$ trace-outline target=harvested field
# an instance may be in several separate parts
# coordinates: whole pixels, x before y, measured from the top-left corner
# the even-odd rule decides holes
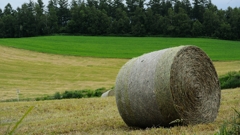
[[[18,134],[34,134],[38,135],[47,134],[92,134],[96,135],[100,134],[137,135],[154,135],[159,134],[180,135],[184,134],[187,135],[191,135],[195,134],[200,135],[212,135],[219,131],[219,127],[223,124],[224,121],[229,120],[234,116],[234,112],[232,108],[235,108],[239,110],[240,102],[240,88],[236,89],[231,89],[222,91],[222,98],[218,116],[216,120],[213,123],[184,126],[178,126],[170,128],[148,128],[144,130],[136,128],[129,128],[123,121],[118,112],[115,101],[115,97],[102,98],[80,99],[62,100],[46,101],[22,102],[18,102],[0,103],[0,134],[4,134],[9,126],[13,127],[14,125],[28,109],[29,107],[34,106],[34,109],[30,113],[23,121],[20,125],[16,132]]]

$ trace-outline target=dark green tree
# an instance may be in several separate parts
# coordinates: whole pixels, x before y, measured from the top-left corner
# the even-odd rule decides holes
[[[5,35],[4,24],[4,23],[1,17],[0,20],[0,38],[1,38],[5,37],[4,33]]]
[[[124,10],[120,7],[116,9],[115,13],[115,17],[113,22],[112,23],[112,32],[115,34],[127,34],[131,31],[129,31],[130,24],[129,19],[126,12],[124,11],[122,11]]]
[[[96,0],[87,0],[87,4],[86,2],[87,7],[91,7],[89,8],[93,7],[98,8],[98,4],[100,3]]]
[[[200,13],[201,15],[200,10],[200,1],[198,0],[194,0],[193,5],[193,19],[198,19],[196,20],[203,21],[199,19],[201,19],[201,17]]]
[[[191,34],[191,20],[183,8],[180,7],[177,14],[174,15],[174,24],[175,30],[174,34],[177,36],[190,36]]]
[[[220,25],[219,29],[218,30],[218,31],[217,35],[218,34],[217,36],[222,39],[232,39],[233,36],[231,30],[231,25],[230,24],[225,22],[221,22]]]
[[[231,26],[232,35],[231,39],[240,39],[240,30],[239,32],[240,26],[240,8],[234,8],[234,9],[230,7],[228,7],[228,9],[226,11],[227,21]]]
[[[166,3],[165,0],[162,0],[162,5],[163,9],[162,16],[168,16],[169,11],[170,7],[172,10],[173,8],[172,0],[166,0]]]
[[[1,7],[0,10],[0,19],[3,15],[3,13]]]
[[[29,3],[27,3],[27,9],[25,9],[25,15],[29,18],[26,21],[27,27],[26,25],[22,28],[26,28],[25,31],[25,36],[29,37],[32,36],[36,36],[37,34],[37,29],[36,31],[37,25],[36,25],[37,23],[35,17],[35,15],[36,13],[34,9],[35,9],[35,3],[31,0],[29,0]]]
[[[98,18],[97,22],[99,22],[95,25],[97,25],[98,29],[97,35],[100,35],[109,34],[109,33],[111,29],[111,20],[107,15],[107,14],[105,10],[101,11],[102,10],[97,10],[97,14]]]
[[[165,29],[164,32],[165,30],[164,34],[169,35],[175,35],[175,29],[174,18],[175,14],[172,8],[169,8],[168,11],[168,15],[164,17],[164,25]]]
[[[11,4],[9,3],[5,6],[3,14],[6,15],[12,15],[13,14],[13,10]]]
[[[132,34],[137,36],[141,36],[145,35],[146,32],[145,27],[145,23],[146,17],[144,12],[142,7],[141,9],[138,5],[132,17],[131,21],[130,25],[131,23],[131,28]]]
[[[111,6],[115,9],[121,8],[124,12],[125,11],[125,7],[126,8],[124,4],[123,5],[123,0],[113,0],[113,5]]]
[[[37,35],[36,34],[36,31],[35,18],[33,14],[33,6],[32,4],[34,3],[25,3],[20,7],[22,8],[18,8],[18,19],[19,19],[18,21],[20,28],[19,36],[20,35],[24,37],[28,37]],[[32,24],[33,23],[35,24]]]
[[[48,34],[52,34],[58,32],[58,22],[57,9],[57,5],[56,0],[49,0],[49,2],[47,8],[47,19],[46,17],[47,21],[47,28]]]
[[[204,9],[206,8],[203,7],[203,3],[202,5],[201,0],[195,0],[193,1],[193,5],[192,16],[193,14],[192,18],[195,19],[199,20],[202,24],[203,21],[203,15],[205,11]]]
[[[128,12],[128,16],[129,16],[131,20],[131,17],[135,15],[135,13],[133,13],[137,10],[142,9],[143,11],[144,5],[145,0],[126,0],[127,8]]]
[[[193,37],[195,37],[202,36],[203,32],[203,27],[201,23],[202,22],[200,22],[197,20],[196,19],[193,23],[191,31]]]
[[[66,29],[67,23],[70,19],[70,12],[68,8],[68,0],[58,0],[58,3],[59,7],[57,11],[58,21],[58,26],[60,26],[59,32],[62,33],[62,32],[64,33],[68,31]]]
[[[218,31],[217,31],[220,25],[220,22],[217,14],[213,10],[207,9],[206,10],[203,16],[203,20],[204,32],[206,36],[212,37],[216,37]]]
[[[179,8],[183,8],[182,7],[180,0],[173,0],[174,1],[174,5],[173,9],[174,7],[174,12],[177,13],[179,13]]]
[[[108,4],[112,4],[108,2],[110,1],[106,0],[99,0],[99,2],[98,9],[102,11],[105,10],[107,13],[110,12],[109,9],[110,11],[109,7],[112,6]]]
[[[2,9],[0,9],[0,38],[4,37],[4,32],[3,34],[4,30],[4,24],[2,19],[3,15]]]
[[[80,25],[77,27],[80,29],[80,33],[84,34],[88,34],[87,28],[88,30],[88,25],[89,25],[87,21],[88,18],[87,13],[87,5],[86,7],[85,3],[81,3],[79,8],[81,9],[79,9],[80,15],[79,19],[78,17]]]
[[[70,19],[67,25],[68,27],[68,32],[73,33],[79,33],[80,29],[79,26],[80,28],[80,22],[79,17],[80,19],[80,13],[79,9],[80,9],[78,4],[76,0],[72,0],[70,8],[71,17],[71,21]]]
[[[191,4],[189,0],[182,0],[181,2],[181,6],[185,11],[190,18],[192,18],[192,8]]]
[[[12,8],[11,4],[9,3],[5,6],[3,14],[1,18],[1,26],[2,32],[1,32],[2,37],[14,37],[16,33],[15,29],[16,25],[16,19],[14,15],[14,10]]]
[[[147,5],[149,6],[147,7],[149,7],[147,12],[149,12],[149,11],[153,13],[150,14],[155,14],[153,15],[158,14],[162,14],[163,10],[163,6],[162,5],[161,0],[150,0]],[[151,8],[151,11],[150,10]]]
[[[46,23],[46,17],[44,13],[44,7],[45,7],[43,2],[41,1],[43,0],[38,0],[36,4],[35,5],[35,10],[36,14],[35,16],[37,25],[36,23],[36,29],[37,35],[45,35],[46,33],[46,28],[47,30],[46,25],[47,21]]]
[[[98,21],[97,10],[95,6],[91,6],[93,7],[86,7],[85,11],[84,12],[84,27],[87,29],[85,30],[84,30],[86,34],[97,35],[98,31]]]
[[[157,25],[155,24],[156,22],[154,14],[151,8],[148,8],[145,13],[146,14],[145,25],[144,23],[146,32],[148,35],[157,34],[154,29],[157,29],[153,27]]]

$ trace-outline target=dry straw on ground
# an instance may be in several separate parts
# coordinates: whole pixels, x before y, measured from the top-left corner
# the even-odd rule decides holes
[[[218,78],[214,67],[209,57],[200,49],[194,46],[180,46],[178,47],[170,48],[146,54],[128,61],[121,69],[118,74],[116,81],[115,90],[116,100],[119,112],[124,121],[128,126],[143,127],[141,128],[156,126],[170,126],[170,123],[174,123],[180,121],[184,124],[189,124],[208,123],[214,121],[217,115],[220,104],[221,92]]]

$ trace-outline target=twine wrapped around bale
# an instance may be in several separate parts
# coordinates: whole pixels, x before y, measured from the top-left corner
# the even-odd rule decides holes
[[[214,121],[217,115],[220,104],[221,92],[218,77],[215,69],[210,59],[200,48],[193,46],[179,46],[149,53],[130,60],[121,68],[116,79],[115,90],[116,101],[119,112],[125,123],[129,126],[145,128],[145,127],[160,126],[168,126],[175,121],[179,120],[184,124],[189,124],[208,123]]]

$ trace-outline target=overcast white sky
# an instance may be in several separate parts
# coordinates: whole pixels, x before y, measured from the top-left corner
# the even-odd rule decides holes
[[[240,0],[212,0],[212,3],[218,7],[218,9],[224,9],[224,10],[228,8],[226,7],[230,7],[229,6],[234,8],[235,7],[240,7]],[[14,10],[15,9],[18,7],[22,7],[20,6],[24,3],[28,3],[30,1],[28,0],[0,0],[0,7],[3,11],[4,7],[8,4],[6,3],[10,3]],[[50,0],[42,0],[45,6],[48,5],[48,1]],[[68,0],[69,2],[70,5],[71,0]],[[38,1],[36,0],[32,0],[36,2]],[[191,1],[193,0],[189,0]]]

